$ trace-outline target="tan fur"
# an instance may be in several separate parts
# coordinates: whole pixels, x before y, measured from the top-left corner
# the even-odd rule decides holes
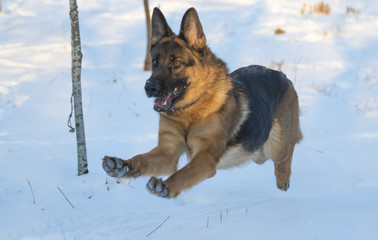
[[[194,106],[179,112],[164,114],[166,116],[165,121],[173,121],[179,123],[186,134],[187,154],[191,160],[186,166],[168,178],[164,183],[169,188],[170,197],[175,197],[183,190],[187,189],[209,177],[215,175],[217,165],[226,147],[227,142],[232,132],[234,124],[237,122],[238,110],[234,99],[229,99],[226,101],[229,96],[227,92],[229,84],[225,81],[225,87],[221,88],[217,87],[210,87],[206,92],[201,88],[194,87],[191,92],[201,92],[201,99]],[[201,79],[200,73],[197,69],[195,77],[197,81],[207,81],[208,79]],[[188,95],[194,98],[189,100],[186,95],[182,101],[192,101],[199,96]],[[211,74],[204,77],[212,78]],[[195,84],[193,79],[193,85]]]
[[[229,91],[232,89],[232,85],[231,81],[227,75],[227,73],[224,69],[218,70],[216,66],[201,65],[196,58],[196,65],[192,67],[187,68],[185,76],[190,76],[189,81],[191,86],[186,93],[183,99],[176,104],[176,108],[182,107],[197,101],[197,103],[188,109],[175,113],[167,113],[171,118],[176,119],[186,125],[203,120],[207,118],[219,110],[227,100]]]

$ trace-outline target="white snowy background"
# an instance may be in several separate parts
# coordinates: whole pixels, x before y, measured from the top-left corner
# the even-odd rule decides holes
[[[118,181],[107,177],[101,167],[101,159],[105,154],[127,158],[150,150],[157,143],[158,115],[152,108],[152,100],[145,97],[143,86],[150,73],[142,71],[146,48],[146,31],[143,1],[105,0],[78,1],[83,56],[82,83],[89,169],[89,174],[77,177],[75,134],[69,133],[66,124],[70,110],[71,78],[69,1],[43,0],[2,0],[2,11],[0,15],[0,239],[89,239],[323,239],[378,239],[378,0],[327,1],[331,9],[330,15],[315,14],[306,7],[320,2],[311,0],[230,0],[186,1],[150,0],[150,9],[159,5],[173,30],[178,32],[182,16],[188,7],[195,7],[198,11],[210,48],[227,63],[230,71],[246,65],[257,64],[281,69],[294,83],[300,98],[301,122],[304,139],[295,149],[290,190],[286,193],[276,189],[272,161],[261,166],[251,163],[240,168],[218,171],[216,175],[172,200],[161,199],[149,194],[144,187],[149,178]],[[71,207],[58,189],[62,190],[75,208]],[[279,27],[286,33],[277,35],[273,32]],[[164,224],[148,237],[145,237],[165,220]],[[35,203],[28,182],[32,185]],[[186,164],[184,157],[179,165]]]

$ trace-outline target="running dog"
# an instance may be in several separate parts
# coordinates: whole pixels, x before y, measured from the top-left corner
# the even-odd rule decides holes
[[[255,65],[241,68],[229,74],[225,63],[214,55],[206,44],[206,39],[196,10],[191,8],[184,14],[179,34],[173,33],[161,11],[155,7],[152,17],[151,43],[150,52],[152,59],[152,73],[145,85],[145,91],[148,97],[154,98],[154,110],[159,113],[159,130],[157,147],[146,153],[138,155],[128,160],[107,156],[103,157],[103,168],[110,177],[125,178],[144,176],[151,176],[146,188],[150,193],[166,198],[174,198],[183,191],[215,175],[217,170],[238,166],[250,160],[262,165],[267,159],[273,159],[277,187],[285,191],[289,188],[292,158],[295,145],[303,137],[299,125],[299,108],[297,94],[291,81],[281,72]],[[178,160],[183,153],[187,154],[189,161],[187,165],[177,171]],[[165,181],[155,176],[170,175]]]

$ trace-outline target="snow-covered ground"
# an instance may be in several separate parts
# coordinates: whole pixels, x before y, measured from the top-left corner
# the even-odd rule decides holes
[[[172,200],[161,199],[149,194],[144,187],[149,178],[118,181],[107,177],[101,167],[101,158],[106,154],[127,158],[149,150],[157,143],[157,114],[152,109],[152,100],[145,97],[143,86],[150,73],[142,71],[145,54],[146,34],[143,1],[106,0],[78,1],[83,53],[82,83],[89,169],[89,174],[77,177],[75,135],[69,132],[66,125],[70,109],[71,80],[70,75],[70,29],[68,1],[43,0],[39,1],[3,0],[0,16],[0,239],[123,239],[143,239],[166,220],[148,239],[345,239],[378,240],[378,2],[372,0],[328,1],[331,9],[330,16],[313,13],[308,6],[319,2],[311,0],[266,0],[150,1],[150,8],[160,6],[173,30],[178,32],[181,18],[186,9],[192,6],[198,10],[209,45],[215,53],[227,63],[231,71],[248,64],[258,64],[281,69],[294,82],[300,98],[302,128],[305,138],[295,149],[291,187],[287,193],[276,189],[272,162],[260,166],[252,163],[240,168],[218,171],[216,175]],[[57,187],[62,190],[75,208],[71,207]],[[279,27],[286,33],[278,35],[273,33]],[[33,197],[28,181],[33,189],[35,204]]]

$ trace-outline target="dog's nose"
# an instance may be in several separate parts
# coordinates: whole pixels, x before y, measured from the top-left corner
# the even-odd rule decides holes
[[[160,85],[158,81],[154,81],[148,80],[147,81],[145,85],[145,90],[148,97],[155,97],[159,94],[160,90]]]

